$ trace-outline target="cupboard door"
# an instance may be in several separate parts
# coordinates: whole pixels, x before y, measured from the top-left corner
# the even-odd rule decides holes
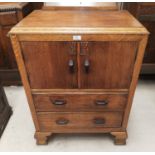
[[[33,42],[21,42],[21,44],[23,55],[24,60],[27,72],[29,76],[29,80],[31,88],[34,89],[50,89],[54,88],[57,89],[62,88],[60,89],[71,88],[76,88],[77,86],[77,76],[76,65],[77,67],[76,60],[76,43],[74,42],[39,42],[35,41]]]
[[[84,89],[128,89],[131,81],[135,60],[136,58],[137,47],[139,45],[135,42],[81,42],[80,59],[80,64],[81,68],[80,73],[81,80],[80,87]]]

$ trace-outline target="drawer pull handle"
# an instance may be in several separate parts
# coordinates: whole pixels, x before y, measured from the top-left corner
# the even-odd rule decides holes
[[[90,67],[90,63],[88,59],[87,58],[84,62],[85,72],[88,73],[89,73]]]
[[[95,118],[94,120],[94,124],[99,125],[101,125],[105,124],[105,119],[101,118]]]
[[[53,104],[56,105],[65,105],[66,103],[66,101],[64,100],[57,100],[53,101]]]
[[[70,73],[74,73],[74,61],[73,60],[69,60],[68,66],[69,64],[69,69]]]
[[[58,119],[60,120],[56,120],[56,124],[61,125],[65,125],[69,123],[69,120],[65,119]]]
[[[99,100],[95,101],[95,104],[100,106],[104,106],[108,104],[108,101],[104,100]]]

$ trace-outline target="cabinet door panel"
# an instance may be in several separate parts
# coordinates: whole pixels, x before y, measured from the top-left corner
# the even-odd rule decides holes
[[[80,52],[81,56],[81,69],[80,73],[81,77],[81,88],[88,89],[125,89],[129,88],[132,76],[134,64],[136,56],[137,46],[138,44],[135,42],[88,42],[85,46],[83,42],[82,45]],[[86,66],[89,65],[88,67]]]
[[[66,88],[76,88],[77,86],[76,65],[76,44],[71,42],[38,42],[34,41],[36,42],[22,42],[21,45],[23,53],[23,58],[25,59],[25,63],[27,71],[29,76],[29,80],[31,88],[35,89],[39,89]],[[74,72],[72,73],[70,72],[69,65],[69,61],[73,59],[74,67]]]

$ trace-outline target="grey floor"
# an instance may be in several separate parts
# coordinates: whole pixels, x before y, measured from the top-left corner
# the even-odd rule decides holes
[[[9,102],[13,109],[13,114],[9,122],[3,135],[0,140],[0,151],[97,151],[95,152],[102,151],[155,151],[155,81],[144,81],[140,80],[138,84],[136,91],[132,108],[129,121],[128,128],[128,134],[129,136],[127,141],[127,145],[123,146],[114,146],[112,138],[107,135],[102,135],[94,134],[96,135],[86,134],[72,134],[66,135],[62,134],[54,135],[50,140],[48,145],[42,146],[37,146],[33,137],[34,131],[34,126],[31,117],[23,87],[6,87],[5,89]]]

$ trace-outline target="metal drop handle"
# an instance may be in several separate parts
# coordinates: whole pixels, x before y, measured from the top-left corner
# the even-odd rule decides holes
[[[68,64],[70,73],[74,73],[74,62],[71,58],[71,61],[70,59]]]
[[[84,62],[85,72],[88,73],[89,73],[90,69],[90,62],[87,58]]]

